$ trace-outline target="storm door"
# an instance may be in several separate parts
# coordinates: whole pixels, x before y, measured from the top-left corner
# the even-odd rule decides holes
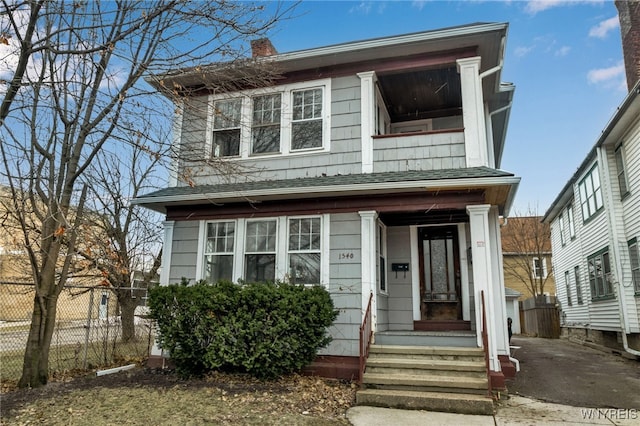
[[[458,244],[457,227],[452,226],[444,227],[427,227],[419,228],[418,237],[419,249],[420,287],[421,304],[420,302],[421,319],[438,321],[449,320],[462,320],[462,314],[460,272],[460,264]]]

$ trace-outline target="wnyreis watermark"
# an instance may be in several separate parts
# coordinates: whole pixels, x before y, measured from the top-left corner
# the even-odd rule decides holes
[[[602,419],[613,420],[633,420],[640,419],[640,410],[636,409],[628,409],[606,408],[583,408],[581,411],[582,420],[598,420]]]

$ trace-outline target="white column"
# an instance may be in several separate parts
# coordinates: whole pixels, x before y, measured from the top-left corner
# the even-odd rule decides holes
[[[376,279],[376,226],[377,212],[373,211],[358,211],[361,218],[361,264],[362,290],[362,310],[363,320],[368,303],[370,294],[373,294],[372,305],[372,330],[375,331],[377,322]]]
[[[492,256],[493,251],[491,247],[492,239],[490,234],[489,213],[491,205],[484,205],[477,205],[467,206],[467,212],[470,218],[472,265],[475,299],[476,326],[478,331],[478,345],[482,344],[480,332],[482,328],[482,299],[481,292],[484,291],[487,330],[488,334],[488,352],[491,371],[501,371],[497,353],[495,315],[492,280],[494,279]]]
[[[488,161],[488,150],[486,133],[485,112],[482,88],[482,81],[479,74],[480,64],[481,57],[457,59],[457,66],[461,82],[463,121],[464,128],[466,163],[467,167],[489,166]]]
[[[497,206],[492,206],[489,212],[489,222],[491,239],[493,280],[490,282],[492,287],[494,308],[495,328],[497,351],[497,355],[510,355],[508,339],[507,316],[502,253],[500,230],[499,214]]]
[[[421,312],[421,304],[420,283],[419,258],[418,227],[412,225],[410,228],[411,266],[410,265],[412,287],[413,313],[413,320],[418,321],[422,319]]]
[[[371,71],[357,74],[361,81],[361,151],[362,173],[373,173],[373,136],[375,133],[375,118],[376,110],[375,106],[376,102],[375,88],[376,78],[375,72]]]
[[[163,221],[164,230],[163,245],[160,274],[159,281],[160,285],[166,286],[169,285],[170,275],[170,268],[172,253],[173,235],[175,221]],[[158,345],[157,340],[154,340],[150,355],[155,356],[163,356],[163,350]]]

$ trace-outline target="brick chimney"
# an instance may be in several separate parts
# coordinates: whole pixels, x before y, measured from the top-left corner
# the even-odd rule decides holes
[[[252,56],[253,58],[258,57],[262,57],[276,55],[277,53],[276,49],[268,38],[260,38],[262,39],[252,40],[251,42]]]
[[[623,53],[628,89],[631,90],[640,78],[640,0],[615,0],[615,4],[619,15]]]

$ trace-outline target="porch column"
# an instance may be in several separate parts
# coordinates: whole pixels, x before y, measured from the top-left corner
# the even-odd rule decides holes
[[[482,90],[482,80],[479,73],[481,57],[457,59],[457,68],[460,75],[461,85],[463,119],[465,144],[466,164],[467,167],[489,166],[488,161],[488,147],[486,133],[485,112],[483,95]]]
[[[361,266],[362,288],[361,292],[362,298],[362,320],[364,316],[368,303],[370,294],[373,294],[371,310],[372,318],[372,331],[375,331],[377,322],[376,261],[376,221],[378,215],[376,211],[358,211],[361,218]]]
[[[362,173],[373,173],[373,136],[375,133],[376,101],[375,86],[377,79],[374,71],[370,71],[357,74],[361,81],[361,151]]]
[[[172,254],[173,235],[175,221],[164,221],[163,224],[164,229],[163,244],[161,264],[159,280],[159,284],[163,286],[169,285],[170,277],[170,266]],[[154,340],[150,355],[158,360],[162,358],[161,362],[164,364],[163,351],[158,345],[157,340]]]
[[[496,322],[496,326],[494,334],[496,334],[497,354],[509,356],[510,352],[508,340],[507,316],[502,251],[500,233],[500,225],[498,207],[493,205],[489,212],[489,220],[491,240],[492,256],[492,266],[494,278],[491,282],[493,291],[494,311],[494,318]]]
[[[475,313],[478,335],[478,345],[482,345],[481,335],[482,323],[482,301],[481,292],[484,291],[485,298],[486,320],[488,335],[488,347],[489,363],[491,371],[501,371],[500,364],[497,356],[496,331],[493,290],[494,268],[492,244],[493,240],[490,233],[489,213],[491,206],[484,204],[467,206],[467,212],[470,218],[471,249],[472,255],[472,268],[474,287]]]

